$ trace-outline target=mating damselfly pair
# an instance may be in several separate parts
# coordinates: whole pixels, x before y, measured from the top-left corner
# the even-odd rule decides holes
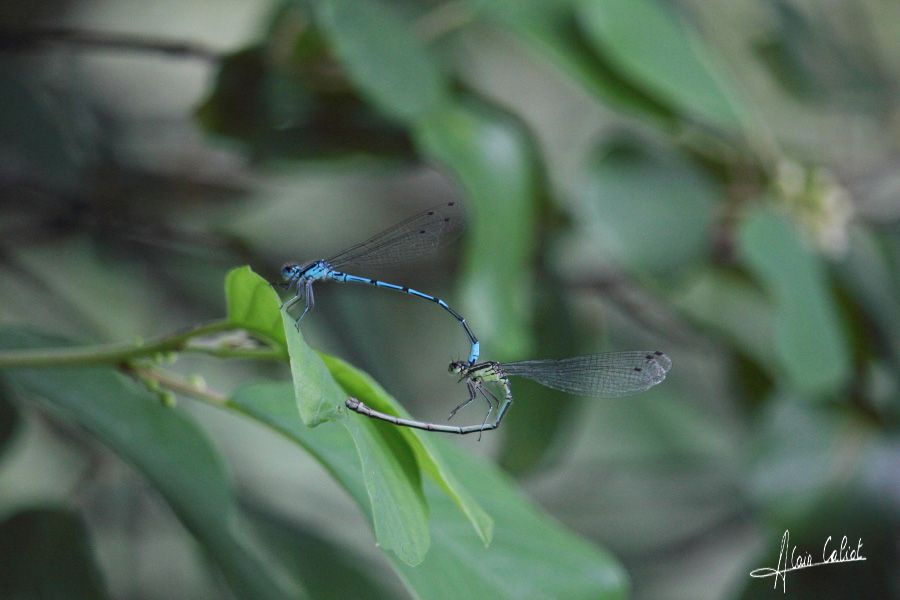
[[[359,283],[392,290],[435,303],[454,317],[462,327],[471,345],[468,361],[453,361],[448,369],[466,383],[468,398],[450,412],[450,418],[480,395],[489,407],[481,425],[455,426],[406,419],[374,410],[355,398],[349,397],[345,403],[348,408],[363,415],[395,424],[431,431],[465,434],[497,429],[513,401],[508,377],[525,377],[551,388],[579,395],[612,398],[640,393],[662,382],[671,367],[671,359],[661,351],[637,351],[609,352],[563,359],[531,360],[507,363],[489,361],[478,363],[480,345],[466,319],[442,299],[405,286],[347,273],[347,268],[372,268],[389,266],[429,254],[461,228],[462,220],[456,203],[450,202],[421,212],[327,259],[314,260],[304,264],[292,263],[284,265],[281,272],[284,281],[281,286],[295,293],[281,305],[286,311],[302,301],[305,307],[295,320],[297,327],[315,304],[313,286],[318,281],[335,281],[341,283]],[[497,385],[504,391],[502,401],[486,386],[490,383]],[[494,421],[488,422],[491,414],[495,414]]]

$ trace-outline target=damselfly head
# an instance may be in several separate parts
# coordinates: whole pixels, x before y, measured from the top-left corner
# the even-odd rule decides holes
[[[295,263],[287,263],[282,266],[281,274],[284,280],[288,281],[295,278],[300,271],[300,266]]]
[[[452,374],[461,374],[465,371],[468,366],[467,362],[459,361],[454,361],[450,363],[448,370]]]

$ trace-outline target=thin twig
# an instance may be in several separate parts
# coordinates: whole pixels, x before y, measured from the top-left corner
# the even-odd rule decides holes
[[[220,60],[222,54],[207,46],[192,42],[176,41],[140,35],[91,31],[62,28],[49,28],[30,30],[0,30],[0,52],[28,51],[43,45],[53,44],[79,47],[87,49],[113,50],[157,53],[177,58],[189,58],[212,62]]]
[[[286,355],[280,350],[269,348],[237,348],[189,344],[180,350],[181,352],[188,353],[202,354],[219,358],[231,358],[249,360],[254,360],[277,361],[286,360]]]
[[[565,282],[568,289],[584,289],[596,291],[618,307],[633,320],[655,334],[675,343],[705,343],[709,341],[702,334],[698,334],[677,312],[654,297],[620,272]],[[651,314],[645,305],[650,303],[659,314]]]
[[[228,397],[218,392],[211,390],[204,385],[196,383],[178,375],[156,368],[145,366],[132,366],[128,369],[142,379],[156,382],[160,387],[184,396],[187,396],[219,408],[226,407],[229,401]]]
[[[106,364],[119,364],[137,358],[170,352],[186,351],[201,352],[218,356],[230,356],[260,358],[271,358],[276,355],[269,353],[254,353],[249,357],[246,350],[241,351],[192,345],[188,343],[194,338],[239,328],[232,323],[222,320],[193,327],[171,334],[147,341],[139,339],[133,342],[88,346],[38,349],[0,352],[0,368],[45,367]]]

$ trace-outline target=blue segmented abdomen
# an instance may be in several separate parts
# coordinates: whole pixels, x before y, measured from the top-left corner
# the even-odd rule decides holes
[[[361,283],[398,291],[436,303],[449,313],[462,325],[471,345],[470,355],[468,361],[470,365],[477,361],[480,351],[480,344],[469,327],[465,318],[453,309],[443,300],[411,288],[374,279],[347,274],[329,269],[319,277],[328,277],[339,282]]]
[[[428,300],[437,302],[438,300],[437,298],[424,293],[414,289],[408,288],[405,291],[410,294]]]

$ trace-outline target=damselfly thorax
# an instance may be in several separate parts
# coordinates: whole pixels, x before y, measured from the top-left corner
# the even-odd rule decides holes
[[[455,361],[450,364],[449,371],[460,375],[460,383],[464,380],[477,384],[481,384],[491,382],[499,383],[506,380],[506,376],[500,363],[495,361],[488,361],[476,364],[469,367],[464,361]]]

